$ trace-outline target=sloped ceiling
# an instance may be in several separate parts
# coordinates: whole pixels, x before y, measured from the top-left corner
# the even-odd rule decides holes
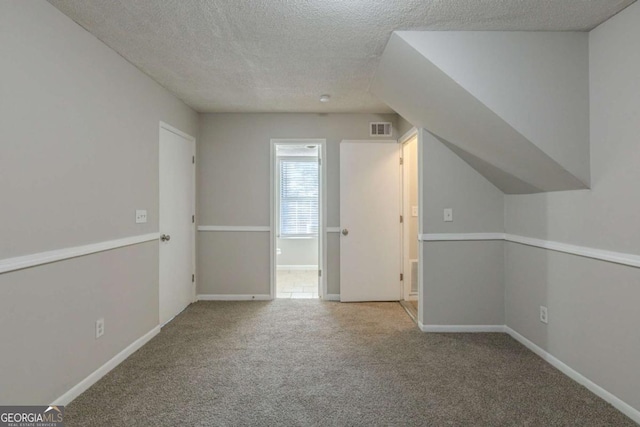
[[[515,33],[511,32],[481,33],[466,33],[462,38],[454,32],[440,33],[435,38],[431,32],[412,33],[406,38],[401,31],[392,36],[385,50],[371,87],[372,91],[412,124],[427,129],[505,193],[527,193],[588,188],[589,177],[588,100],[588,55],[586,35],[565,33]],[[544,132],[521,126],[529,121],[546,128]],[[504,69],[492,67],[481,70],[483,63],[504,65]],[[485,54],[474,58],[469,49],[479,50]],[[560,92],[579,92],[566,99]],[[567,151],[555,146],[563,144],[570,145]],[[551,45],[560,46],[558,50],[544,48]],[[429,48],[431,42],[437,45],[432,52]],[[572,162],[576,156],[581,162]],[[569,49],[563,56],[563,48]]]
[[[583,31],[591,29],[630,4],[632,0],[294,0],[48,0],[56,7],[199,112],[391,112],[390,107],[367,91],[390,34],[395,30],[421,29],[442,30],[492,30]],[[325,93],[332,95],[331,103],[319,103],[319,96]]]

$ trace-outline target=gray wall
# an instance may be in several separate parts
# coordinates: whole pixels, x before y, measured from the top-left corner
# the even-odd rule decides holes
[[[204,225],[268,226],[270,222],[270,138],[321,138],[327,140],[325,161],[327,166],[327,211],[326,226],[339,227],[339,142],[344,139],[369,139],[369,121],[390,121],[396,128],[397,114],[305,114],[283,113],[279,114],[200,114],[200,138],[198,142],[198,224]],[[268,294],[270,290],[268,233],[199,232],[198,294]],[[328,259],[328,290],[330,294],[339,294],[339,233],[327,233]],[[235,257],[225,258],[225,263],[217,263],[215,258],[233,238],[228,236],[245,233],[253,237],[242,237],[244,243],[232,243],[237,252]],[[259,242],[259,249],[253,246],[252,238]],[[266,274],[254,274],[256,270]],[[393,140],[398,137],[394,130]],[[233,285],[228,282],[234,277]]]
[[[398,137],[402,136],[409,131],[414,127],[409,121],[405,120],[402,116],[398,116],[397,127],[396,125]]]
[[[503,243],[494,241],[458,242],[423,242],[423,307],[421,323],[428,325],[504,325],[504,256]],[[428,132],[422,130],[423,146],[423,233],[464,233],[503,232],[504,222],[504,194]],[[443,212],[445,208],[453,208],[453,222],[443,222]]]
[[[640,181],[640,120],[640,85],[637,77],[640,73],[640,52],[633,40],[640,40],[640,4],[636,3],[590,33],[590,88],[591,164],[592,190],[535,195],[506,197],[506,231],[514,234],[639,255],[640,227],[638,220],[640,209],[640,193],[637,186]],[[506,323],[565,363],[636,408],[640,410],[640,372],[638,365],[640,354],[637,326],[640,322],[640,269],[509,243],[506,247]],[[539,305],[549,306],[549,325],[538,322]]]
[[[531,32],[527,33],[501,32],[462,33],[458,32],[412,32],[401,31],[393,33],[383,53],[370,89],[392,108],[415,126],[425,128],[462,152],[472,166],[505,192],[516,194],[587,188],[588,178],[588,99],[587,38],[585,34]],[[586,176],[584,183],[565,168],[577,166],[581,177]],[[542,127],[529,125],[529,121],[545,123]],[[529,135],[519,124],[524,124],[535,136]],[[477,82],[476,69],[482,80]],[[485,97],[487,89],[492,97]]]
[[[583,32],[453,31],[401,31],[401,35],[438,67],[480,101],[583,182],[589,184],[589,105],[588,34]]]
[[[0,48],[4,58],[0,72],[0,192],[3,202],[0,211],[1,259],[158,231],[158,128],[160,119],[196,137],[198,114],[46,2],[34,1],[0,2]],[[158,245],[151,242],[0,275],[0,341],[12,350],[0,353],[0,377],[5,387],[0,387],[0,404],[45,404],[55,399],[158,324]],[[148,209],[149,223],[134,224],[135,209]],[[105,336],[95,340],[95,320],[105,317]]]

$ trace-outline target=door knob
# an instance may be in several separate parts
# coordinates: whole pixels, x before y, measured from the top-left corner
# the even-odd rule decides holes
[[[165,242],[169,241],[171,237],[169,236],[171,235],[168,235],[162,234],[160,238],[161,241]]]
[[[347,230],[346,228],[342,230],[342,234],[345,236],[347,236],[349,233],[348,228]]]

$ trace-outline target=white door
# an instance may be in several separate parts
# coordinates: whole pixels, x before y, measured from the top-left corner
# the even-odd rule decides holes
[[[195,225],[192,218],[194,214],[194,170],[195,140],[179,131],[164,125],[160,129],[159,158],[159,184],[160,188],[159,207],[159,229],[161,236],[159,255],[159,316],[160,324],[164,324],[180,312],[195,299],[193,276],[194,272],[194,257]]]
[[[341,224],[340,245],[340,298],[343,302],[366,301],[393,301],[400,300],[402,291],[400,280],[401,240],[400,208],[401,204],[400,157],[400,145],[395,141],[342,141],[340,145],[340,220]]]

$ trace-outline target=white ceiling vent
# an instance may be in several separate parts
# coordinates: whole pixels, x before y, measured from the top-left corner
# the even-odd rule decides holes
[[[392,124],[389,122],[370,122],[370,136],[385,136],[390,137],[392,134]]]

